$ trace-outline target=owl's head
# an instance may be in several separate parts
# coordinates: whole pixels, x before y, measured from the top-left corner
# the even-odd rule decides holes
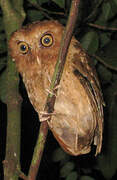
[[[10,39],[9,43],[9,47],[10,53],[12,57],[15,62],[19,72],[22,73],[26,68],[30,69],[33,65],[40,65],[40,64],[45,66],[51,64],[55,64],[58,54],[63,30],[63,26],[56,21],[40,21],[32,24],[28,25],[13,33]]]

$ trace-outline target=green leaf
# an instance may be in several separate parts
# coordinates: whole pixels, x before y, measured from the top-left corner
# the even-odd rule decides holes
[[[101,13],[100,14],[98,18],[95,22],[95,24],[106,26],[107,24],[108,19],[111,17],[111,10],[112,12],[111,8],[110,1],[108,2],[104,2],[102,5]]]
[[[58,148],[54,151],[52,159],[54,162],[58,162],[63,160],[68,159],[69,155],[62,150],[61,148]]]
[[[28,10],[27,15],[27,16],[30,20],[31,22],[40,20],[44,17],[42,13],[40,11],[36,10]]]
[[[109,2],[105,2],[107,3],[103,3],[102,10],[102,17],[106,22],[109,18],[109,15],[111,10],[111,6]]]
[[[106,32],[100,34],[100,46],[101,48],[105,46],[105,45],[109,43],[110,39],[110,36],[109,38],[108,33],[104,33]]]
[[[37,0],[30,0],[31,3],[37,4]]]
[[[113,0],[113,1],[116,5],[117,7],[117,0]]]
[[[77,172],[76,171],[72,171],[67,177],[66,180],[77,180],[78,176]]]
[[[43,3],[46,3],[50,0],[38,0],[38,2],[41,6]]]
[[[89,176],[82,176],[81,175],[80,180],[95,180],[95,179]]]
[[[97,50],[99,45],[99,41],[98,34],[94,31],[89,31],[91,32],[87,32],[80,41],[82,45],[83,48],[88,51],[89,54],[94,54]]]
[[[109,44],[108,44],[103,48],[102,49],[102,50],[97,52],[96,54],[100,57],[101,62],[109,68],[115,70],[117,70],[117,40],[112,40],[112,42],[111,40]]]
[[[53,0],[53,2],[55,2],[59,7],[64,8],[65,6],[65,0]]]
[[[109,14],[109,19],[113,18],[116,14],[117,16],[117,2],[114,0],[110,0],[112,1],[109,1],[111,7],[110,16]]]
[[[110,69],[107,69],[104,65],[100,64],[99,63],[97,70],[98,73],[103,82],[103,83],[107,83],[111,82],[112,78],[112,73],[108,70]]]
[[[60,175],[61,177],[65,177],[68,176],[69,173],[73,170],[75,166],[74,163],[69,161],[70,162],[68,162],[62,167],[60,171]]]
[[[109,162],[109,158],[110,160],[111,161],[111,158],[108,157],[110,156],[107,157],[103,155],[98,157],[98,160],[97,163],[98,161],[98,165],[97,169],[99,169],[99,167],[102,173],[105,178],[110,180],[114,175],[116,171],[117,167],[116,169],[117,165],[114,167],[114,164],[113,166],[112,162]],[[115,159],[116,161],[116,158]]]
[[[106,110],[108,110],[108,113],[106,117],[105,130],[106,128],[106,136],[104,140],[105,140],[105,149],[104,153],[97,158],[98,166],[97,168],[101,170],[102,173],[105,178],[106,179],[110,179],[113,177],[117,170],[117,158],[114,157],[117,157],[117,73],[115,73],[114,77],[115,75],[114,81],[112,81],[110,86],[109,87],[105,89],[105,95],[107,103],[106,104]]]

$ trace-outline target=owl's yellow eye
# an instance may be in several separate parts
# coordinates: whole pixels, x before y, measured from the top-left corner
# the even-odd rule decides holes
[[[29,48],[28,44],[24,42],[19,42],[18,44],[20,52],[23,54],[26,54],[28,52]]]
[[[49,34],[44,35],[41,39],[41,43],[44,47],[48,47],[52,45],[53,43],[53,39],[51,35]]]

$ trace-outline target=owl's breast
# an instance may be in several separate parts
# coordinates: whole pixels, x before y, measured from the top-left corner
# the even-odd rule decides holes
[[[46,101],[47,95],[49,93],[47,93],[45,88],[44,87],[41,75],[38,74],[37,71],[29,75],[29,73],[27,74],[22,73],[24,74],[22,74],[23,80],[24,83],[28,94],[28,96],[30,100],[30,101],[34,108],[37,112],[38,113],[43,110],[44,105]]]

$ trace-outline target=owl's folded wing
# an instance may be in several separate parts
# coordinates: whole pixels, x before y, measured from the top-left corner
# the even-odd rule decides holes
[[[74,69],[74,75],[78,77],[88,96],[89,96],[90,102],[91,102],[94,116],[96,119],[97,123],[97,127],[95,131],[94,140],[94,144],[98,146],[97,147],[96,154],[100,152],[101,151],[102,141],[103,123],[103,103],[104,105],[103,97],[102,95],[100,86],[95,69],[93,66],[89,57],[84,50],[81,49],[80,54],[79,53],[75,53],[72,60],[72,64]],[[77,44],[77,49],[79,46],[79,44]]]

